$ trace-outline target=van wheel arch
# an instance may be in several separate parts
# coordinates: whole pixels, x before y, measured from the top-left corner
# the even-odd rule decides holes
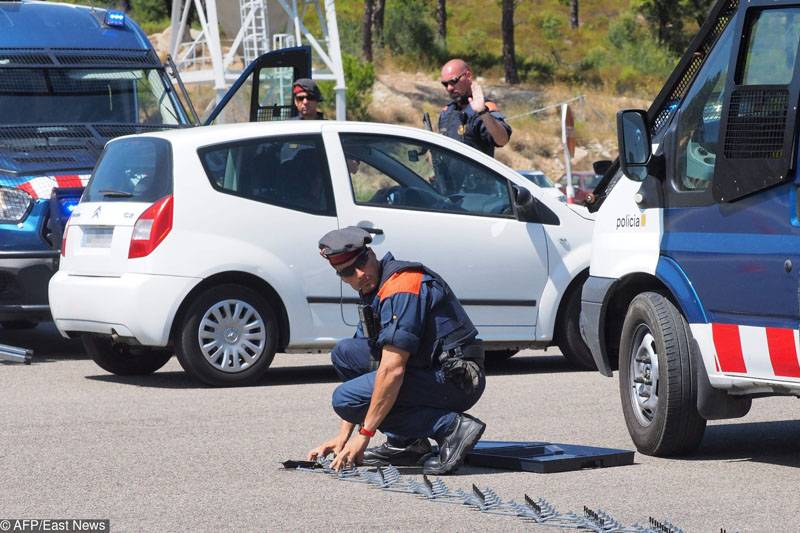
[[[184,320],[186,311],[197,297],[211,287],[226,284],[238,284],[255,290],[271,304],[277,315],[279,327],[279,335],[277,349],[278,353],[284,351],[288,344],[290,336],[290,326],[287,312],[285,306],[280,297],[273,287],[263,279],[249,273],[232,271],[217,274],[205,279],[191,290],[182,302],[173,320],[170,332],[170,338],[174,343],[175,337],[179,332],[180,326]]]
[[[623,277],[614,284],[604,305],[602,329],[605,333],[602,339],[603,349],[613,370],[617,370],[619,365],[619,347],[623,324],[629,306],[636,296],[644,292],[654,292],[660,294],[669,300],[680,311],[681,307],[665,284],[653,275],[639,273]]]

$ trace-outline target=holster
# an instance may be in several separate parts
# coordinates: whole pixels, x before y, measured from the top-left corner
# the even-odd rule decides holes
[[[458,346],[449,350],[442,351],[438,358],[442,369],[447,380],[455,384],[467,394],[471,394],[479,386],[480,378],[484,372],[484,350],[481,342],[476,342],[466,346]]]

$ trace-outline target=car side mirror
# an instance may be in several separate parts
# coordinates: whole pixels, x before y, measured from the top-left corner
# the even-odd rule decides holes
[[[617,113],[617,123],[620,167],[623,174],[631,180],[640,182],[645,180],[648,175],[648,164],[651,158],[651,141],[647,121],[646,112],[642,110],[624,110]]]
[[[517,215],[517,219],[523,222],[531,222],[554,225],[559,225],[560,223],[557,215],[551,211],[534,197],[527,188],[521,187],[516,185],[512,185],[514,193],[514,201]]]
[[[597,175],[604,175],[606,173],[613,163],[611,160],[599,160],[592,163],[594,173]]]

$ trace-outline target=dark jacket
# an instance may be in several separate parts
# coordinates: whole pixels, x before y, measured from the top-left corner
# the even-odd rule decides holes
[[[375,344],[375,355],[379,356],[380,351],[384,345],[394,346],[411,353],[407,366],[425,368],[438,365],[438,356],[443,351],[474,343],[477,331],[458,300],[445,281],[437,274],[421,264],[395,260],[391,253],[387,253],[381,261],[381,280],[377,289],[372,294],[362,295],[362,302],[372,307],[380,325],[380,329]],[[363,329],[360,324],[355,337],[364,337]]]
[[[469,105],[465,105],[463,109],[459,109],[457,102],[451,102],[441,112],[439,116],[438,129],[440,133],[469,145],[493,157],[496,146],[483,121],[482,117],[478,115]],[[502,124],[510,136],[512,132],[511,127],[506,123],[503,115],[498,111],[491,111],[490,114]]]

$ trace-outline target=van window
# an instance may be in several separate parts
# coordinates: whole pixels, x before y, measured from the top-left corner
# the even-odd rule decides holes
[[[265,203],[318,215],[334,216],[336,213],[328,167],[322,140],[318,134],[277,138],[246,140],[219,146],[206,147],[199,150],[199,155],[212,186],[219,191]]]
[[[741,85],[787,85],[792,81],[800,36],[800,8],[784,8],[782,9],[770,9],[761,11],[750,21],[744,67],[742,70]]]
[[[171,164],[171,148],[167,140],[147,137],[126,139],[109,143],[101,156],[82,198],[82,202],[143,202],[152,203],[172,193],[173,183]]]
[[[678,191],[705,191],[710,189],[716,163],[720,137],[720,124],[724,99],[724,90],[728,74],[728,66],[733,38],[735,33],[733,25],[729,25],[712,51],[696,78],[681,107],[677,131],[677,165],[674,185]]]

